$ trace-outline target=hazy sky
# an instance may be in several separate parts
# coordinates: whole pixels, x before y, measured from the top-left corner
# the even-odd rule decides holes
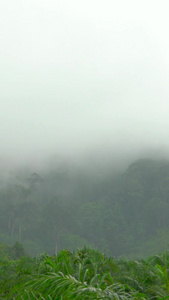
[[[139,1],[133,0],[106,0],[102,1],[90,0],[81,1],[77,0],[0,0],[0,149],[1,158],[6,154],[18,157],[32,157],[38,154],[42,157],[56,153],[84,153],[90,150],[100,149],[106,153],[107,149],[118,149],[122,152],[129,148],[133,151],[148,148],[168,147],[169,141],[169,19],[168,15],[169,7],[168,1],[143,0]]]

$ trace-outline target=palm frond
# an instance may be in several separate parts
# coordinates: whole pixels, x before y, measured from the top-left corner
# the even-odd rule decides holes
[[[24,300],[33,299],[60,299],[64,300],[73,299],[79,300],[84,299],[104,299],[111,300],[109,299],[123,300],[130,299],[131,295],[125,291],[125,286],[115,283],[104,289],[90,285],[85,282],[79,281],[70,275],[63,275],[63,273],[59,273],[57,274],[52,274],[44,275],[27,282],[24,286],[20,286],[20,292],[12,291],[15,293],[15,297],[19,300],[24,299]]]

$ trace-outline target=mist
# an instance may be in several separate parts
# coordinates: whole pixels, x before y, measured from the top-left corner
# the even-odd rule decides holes
[[[159,153],[166,153],[168,148],[168,129],[169,121],[168,117],[169,105],[168,99],[169,93],[168,79],[169,71],[169,44],[167,39],[169,24],[167,12],[168,5],[167,1],[158,2],[150,1],[144,1],[140,3],[120,1],[86,1],[82,4],[75,0],[71,1],[38,1],[7,0],[1,1],[0,18],[1,47],[0,58],[1,69],[0,94],[0,101],[1,107],[0,114],[1,124],[0,135],[1,145],[0,152],[2,169],[20,166],[31,165],[37,168],[56,160],[72,162],[101,161],[108,165],[114,159],[114,163],[125,161],[129,162],[139,157]]]

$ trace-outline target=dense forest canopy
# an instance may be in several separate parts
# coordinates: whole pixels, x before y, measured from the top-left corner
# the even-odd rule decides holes
[[[59,250],[64,249],[74,250],[78,247],[90,246],[101,250],[116,257],[124,255],[141,257],[167,249],[169,242],[169,162],[165,160],[162,161],[150,159],[140,159],[131,164],[125,171],[120,173],[114,170],[110,170],[102,176],[101,170],[96,172],[76,167],[59,167],[51,170],[35,173],[31,173],[23,170],[1,179],[0,190],[0,240],[11,245],[17,241],[21,242],[25,248],[28,254],[33,255],[46,251],[51,254],[57,253]]]

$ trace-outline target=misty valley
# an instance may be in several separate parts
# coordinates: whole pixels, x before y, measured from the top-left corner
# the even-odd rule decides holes
[[[169,144],[168,140],[169,124],[169,43],[167,37],[169,33],[169,1],[125,0],[118,1],[74,0],[1,0],[0,5],[0,137],[1,144],[0,151],[0,299],[15,300],[158,300],[169,300]]]
[[[110,168],[102,174],[101,171],[75,166],[62,165],[36,173],[32,173],[27,170],[20,170],[1,177],[0,194],[0,255],[1,261],[0,274],[2,283],[0,299],[159,299],[168,299],[169,295],[169,254],[168,250],[169,244],[169,164],[168,160],[139,159],[131,164],[123,171],[118,171]]]
[[[63,166],[59,166],[55,169],[47,171],[43,171],[42,174],[32,173],[30,174],[26,171],[19,171],[1,180],[0,195],[0,237],[2,242],[12,245],[16,241],[21,242],[29,255],[34,256],[45,251],[52,255],[62,249],[74,250],[78,247],[86,246],[98,249],[109,255],[117,257],[124,255],[130,257],[141,257],[164,250],[168,247],[169,241],[169,161],[159,161],[148,159],[142,159],[134,162],[124,172],[112,171],[106,172],[102,175],[98,170],[91,172],[83,168]]]

